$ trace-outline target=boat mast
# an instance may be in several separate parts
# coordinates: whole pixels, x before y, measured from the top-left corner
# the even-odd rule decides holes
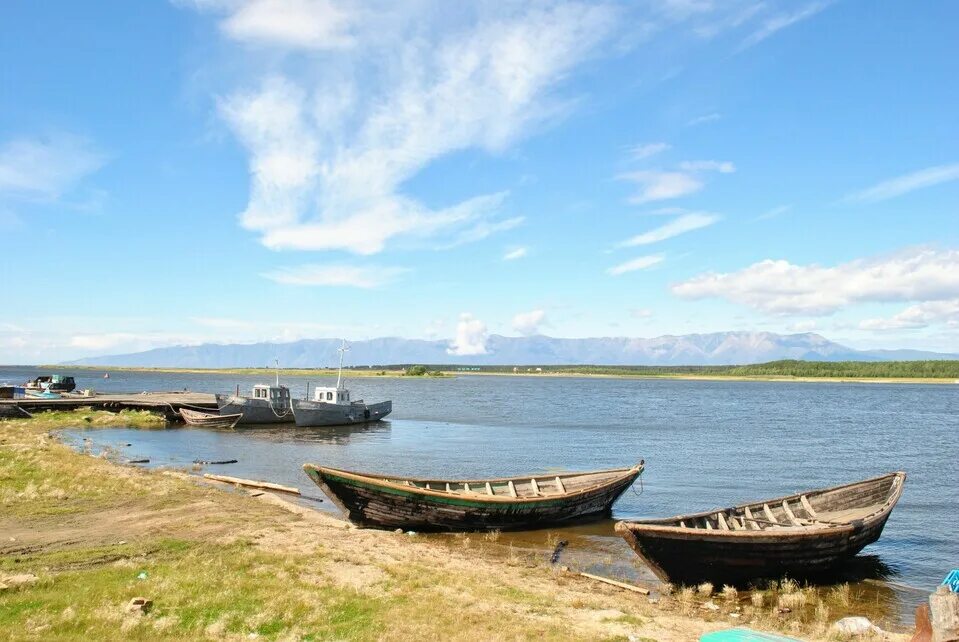
[[[345,339],[343,339],[341,347],[336,350],[339,352],[339,362],[338,377],[336,387],[338,390],[341,389],[342,375],[343,361],[345,352],[350,349],[347,347]]]
[[[275,363],[276,383],[276,387],[279,387],[279,373],[278,362],[278,358],[275,358]]]

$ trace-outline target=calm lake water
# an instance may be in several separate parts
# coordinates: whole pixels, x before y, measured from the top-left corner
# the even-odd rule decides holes
[[[908,473],[905,491],[880,540],[863,551],[870,572],[894,586],[905,611],[925,595],[902,588],[903,584],[929,592],[959,560],[955,521],[959,504],[959,385],[801,383],[482,376],[438,379],[358,377],[347,381],[354,397],[372,401],[392,399],[395,407],[389,421],[362,427],[309,429],[274,427],[216,431],[194,429],[66,431],[69,439],[93,438],[96,444],[119,447],[131,457],[149,457],[152,465],[189,466],[194,459],[239,459],[236,465],[206,467],[207,471],[280,482],[323,496],[300,469],[305,461],[345,468],[429,477],[477,477],[628,466],[642,458],[648,463],[640,485],[623,495],[614,508],[615,519],[675,515],[847,482],[901,469]],[[218,391],[244,390],[268,377],[112,372],[109,380],[81,371],[77,386],[106,391],[177,390]],[[612,534],[612,522],[556,531],[571,542],[563,562],[646,577],[626,545]],[[519,545],[546,546],[543,533],[502,535]],[[0,369],[0,381],[24,381],[33,369]],[[295,396],[304,394],[308,378],[285,378]],[[331,381],[314,376],[310,385]],[[336,510],[328,501],[318,507]]]

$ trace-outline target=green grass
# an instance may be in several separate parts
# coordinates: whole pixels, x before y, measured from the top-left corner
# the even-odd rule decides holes
[[[0,593],[0,630],[10,634],[10,639],[53,638],[65,640],[115,639],[119,628],[125,639],[196,639],[210,634],[243,636],[254,633],[267,640],[294,632],[299,636],[314,639],[374,639],[384,629],[383,612],[390,607],[390,598],[367,599],[348,589],[317,585],[301,572],[323,560],[291,560],[257,550],[245,542],[214,547],[180,540],[162,540],[147,548],[117,547],[120,558],[114,562],[71,571],[73,559],[101,557],[101,549],[76,549],[67,556],[57,553],[26,556],[16,566],[16,571],[36,573],[41,579],[34,585]],[[145,597],[154,601],[149,617],[130,616],[123,608],[134,597]]]

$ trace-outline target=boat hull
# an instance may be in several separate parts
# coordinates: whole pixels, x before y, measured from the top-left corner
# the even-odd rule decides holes
[[[390,414],[392,410],[392,401],[386,401],[369,405],[360,403],[348,404],[336,404],[294,399],[292,403],[294,416],[296,425],[300,427],[313,427],[345,425],[378,421]]]
[[[740,538],[718,535],[710,539],[701,537],[683,538],[675,534],[648,534],[626,530],[617,525],[617,530],[632,548],[653,570],[662,579],[676,584],[693,585],[708,581],[717,586],[725,584],[741,586],[751,581],[767,578],[777,579],[786,576],[796,579],[812,577],[829,573],[839,564],[855,556],[866,546],[878,540],[889,515],[887,515],[875,523],[867,526],[838,528],[824,532],[813,532],[786,537],[778,536],[749,536]]]
[[[292,423],[294,419],[293,410],[288,406],[273,406],[269,400],[216,394],[216,400],[220,415],[231,415],[238,414],[242,415],[238,424],[263,424]]]
[[[387,488],[362,480],[307,468],[307,473],[346,514],[350,521],[362,526],[381,528],[427,531],[528,530],[569,522],[609,516],[614,502],[635,480],[641,471],[637,470],[606,486],[571,497],[546,497],[532,501],[502,502],[483,501],[479,495],[475,500],[462,496],[440,496],[423,494],[413,489]]]
[[[835,572],[837,566],[858,554],[864,547],[878,540],[891,513],[902,493],[906,473],[899,472],[851,484],[719,510],[664,519],[617,523],[615,529],[660,579],[671,583],[691,585],[701,583],[740,585],[759,579],[777,579],[784,576],[812,579]]]
[[[238,414],[232,415],[222,415],[205,412],[200,412],[182,408],[180,414],[184,422],[188,425],[197,427],[214,428],[233,428],[243,416]]]

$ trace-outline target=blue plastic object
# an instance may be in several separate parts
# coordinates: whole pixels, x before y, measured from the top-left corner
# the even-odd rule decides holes
[[[700,637],[700,642],[802,642],[797,639],[778,635],[759,632],[746,628],[733,628],[705,634]]]
[[[959,593],[959,569],[954,569],[947,575],[942,584],[949,587],[951,591],[955,593]]]

